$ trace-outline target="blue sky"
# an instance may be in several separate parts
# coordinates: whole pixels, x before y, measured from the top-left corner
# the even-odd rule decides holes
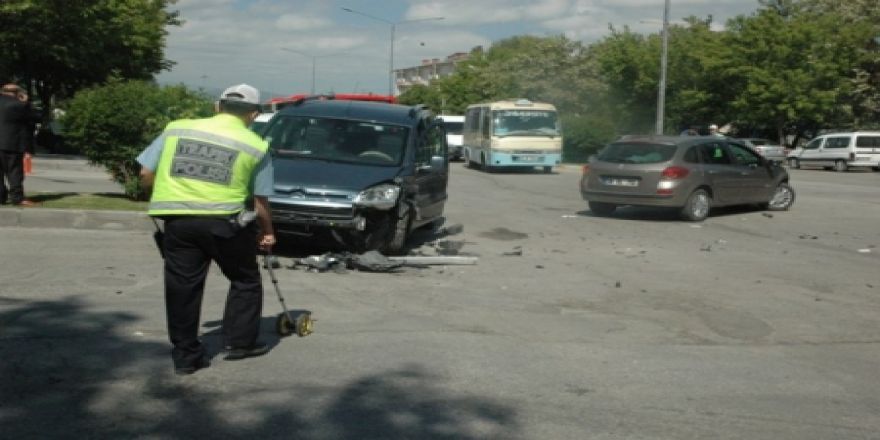
[[[478,44],[488,48],[494,41],[515,35],[564,35],[587,44],[608,35],[608,25],[627,26],[638,32],[651,33],[659,30],[665,0],[257,0],[179,0],[172,8],[180,11],[184,25],[169,29],[165,56],[177,63],[170,72],[163,72],[158,78],[161,83],[182,83],[211,91],[244,81],[260,89],[264,96],[310,92],[314,60],[316,92],[363,92],[387,93],[391,23],[439,17],[444,19],[400,23],[396,26],[394,66],[400,68],[420,64],[422,59],[441,58],[456,52],[466,52]],[[750,14],[759,7],[757,0],[671,0],[670,21],[688,16],[713,17],[716,27],[722,28],[726,20],[740,14]],[[382,21],[342,10],[348,8],[386,21]]]

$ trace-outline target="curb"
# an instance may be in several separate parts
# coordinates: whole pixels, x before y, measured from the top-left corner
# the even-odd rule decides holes
[[[60,228],[84,230],[115,230],[124,231],[131,230],[150,231],[154,230],[154,226],[145,212],[58,209],[40,208],[2,208],[0,212],[0,227],[43,228]]]

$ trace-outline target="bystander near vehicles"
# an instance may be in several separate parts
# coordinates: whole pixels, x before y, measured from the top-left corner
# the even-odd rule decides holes
[[[853,168],[870,168],[876,171],[880,171],[880,131],[858,131],[827,134],[816,137],[803,146],[795,149],[788,154],[787,159],[789,166],[793,168],[810,167],[818,167],[843,172]]]
[[[562,153],[562,132],[556,109],[552,104],[535,102],[525,99],[518,99],[471,105],[466,110],[463,134],[464,158],[469,167],[481,167],[487,171],[500,167],[541,167],[547,173],[551,172],[553,167],[561,163]]]
[[[794,202],[795,192],[789,184],[789,175],[781,165],[766,159],[735,139],[713,137],[678,137],[647,136],[629,138],[609,144],[585,165],[580,183],[580,191],[594,215],[609,216],[619,207],[627,205],[677,209],[685,220],[702,221],[708,216],[711,208],[732,205],[754,204],[770,210],[788,210]]]
[[[385,253],[400,253],[410,232],[419,227],[441,221],[447,196],[448,164],[446,137],[442,121],[437,120],[426,108],[374,102],[337,100],[329,96],[303,100],[283,107],[271,120],[263,132],[273,156],[275,183],[270,201],[276,233],[309,236],[329,234],[338,242],[355,251],[379,250]]]

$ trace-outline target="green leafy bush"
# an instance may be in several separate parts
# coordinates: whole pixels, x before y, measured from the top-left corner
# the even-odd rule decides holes
[[[616,138],[615,126],[613,122],[602,116],[590,115],[580,115],[576,116],[562,116],[563,132],[563,158],[565,162],[586,162],[589,156],[595,153],[605,145]]]
[[[106,85],[81,91],[68,103],[68,110],[63,120],[66,130],[66,141],[77,151],[83,154],[91,162],[105,167],[115,181],[122,185],[127,196],[134,200],[144,200],[146,195],[138,179],[140,167],[136,160],[137,155],[157,137],[167,124],[174,119],[203,117],[212,114],[212,101],[201,93],[191,91],[182,85],[160,87],[152,83],[143,81],[112,81]]]

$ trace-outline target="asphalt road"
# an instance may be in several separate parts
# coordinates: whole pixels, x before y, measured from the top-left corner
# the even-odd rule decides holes
[[[879,173],[792,171],[797,198],[792,211],[772,214],[742,208],[719,211],[700,224],[682,222],[667,213],[626,208],[609,218],[592,217],[577,191],[578,169],[570,168],[557,173],[484,173],[454,165],[447,222],[463,224],[464,232],[444,239],[465,242],[462,251],[479,256],[479,265],[408,269],[400,274],[320,273],[279,269],[280,287],[292,309],[310,309],[318,320],[313,336],[278,339],[271,328],[279,308],[267,276],[263,336],[274,348],[268,356],[233,363],[216,356],[211,367],[183,379],[172,374],[164,323],[160,262],[148,232],[0,228],[0,425],[8,438],[205,438],[404,439],[876,439],[880,437],[880,248]],[[226,285],[216,269],[209,278],[203,312],[204,338],[215,354],[223,343],[216,323],[221,315]]]

